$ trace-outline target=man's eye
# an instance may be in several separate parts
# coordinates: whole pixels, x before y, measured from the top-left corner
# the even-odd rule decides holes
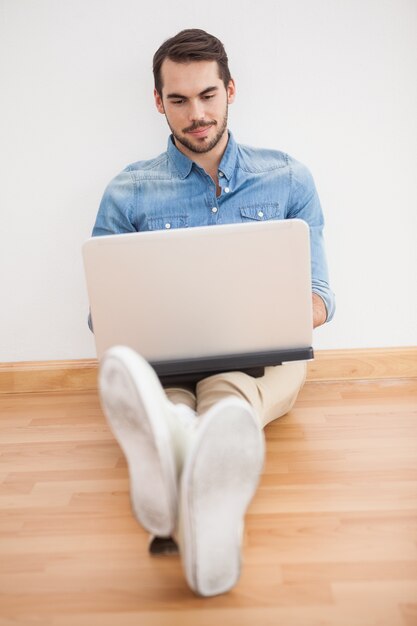
[[[208,95],[204,96],[205,101],[206,100],[210,100],[210,99],[214,98],[214,94],[210,95]]]
[[[183,104],[184,100],[173,100],[172,103],[175,104]]]

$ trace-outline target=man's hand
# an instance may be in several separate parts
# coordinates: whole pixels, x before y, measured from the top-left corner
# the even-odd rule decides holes
[[[327,315],[326,308],[324,303],[321,297],[318,294],[314,293],[312,294],[313,314],[313,329],[325,323]]]

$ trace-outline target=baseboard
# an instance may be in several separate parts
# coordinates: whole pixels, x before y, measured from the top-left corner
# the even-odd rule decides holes
[[[6,363],[0,364],[0,394],[16,393],[95,390],[97,386],[97,376],[98,364],[96,359],[80,359],[82,360],[30,362]]]
[[[308,363],[308,373],[307,380],[314,381],[325,381],[371,379],[410,378],[417,377],[417,347],[357,349],[331,350],[316,351],[314,360]]]
[[[316,351],[314,361],[309,362],[307,380],[312,382],[325,381],[370,379],[409,378],[417,377],[417,347],[403,347],[401,348],[387,348],[328,350]],[[97,362],[94,358],[81,360],[7,363],[0,364],[0,394],[26,393],[41,392],[95,390],[97,385]]]

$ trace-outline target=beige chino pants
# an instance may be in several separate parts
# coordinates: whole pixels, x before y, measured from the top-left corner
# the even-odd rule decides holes
[[[195,393],[187,389],[178,387],[165,389],[166,394],[170,401],[176,404],[182,403],[190,407],[200,416],[221,399],[230,396],[235,396],[248,401],[255,410],[262,428],[272,421],[287,413],[293,406],[306,378],[306,361],[295,361],[278,366],[266,367],[263,377],[255,378],[242,372],[228,372],[208,377],[197,383]]]

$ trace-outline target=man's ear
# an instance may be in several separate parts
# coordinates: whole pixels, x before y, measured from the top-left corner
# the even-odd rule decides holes
[[[162,114],[165,114],[164,105],[163,107],[162,97],[155,88],[154,90],[154,97],[157,110]]]
[[[227,89],[227,96],[228,104],[232,104],[234,102],[236,94],[236,88],[235,83],[233,79],[232,78],[229,82]]]

